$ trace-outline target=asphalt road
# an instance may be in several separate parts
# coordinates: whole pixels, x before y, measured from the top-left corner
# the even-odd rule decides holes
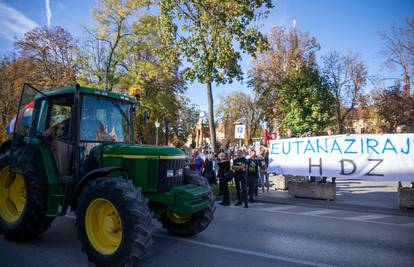
[[[296,206],[255,203],[248,209],[237,207],[217,207],[215,219],[208,229],[194,238],[184,239],[173,237],[164,232],[158,223],[154,234],[154,244],[140,266],[195,266],[199,267],[224,266],[228,267],[259,266],[413,266],[414,258],[414,217],[409,217]],[[79,243],[76,238],[76,231],[73,217],[69,215],[55,220],[51,228],[35,241],[19,244],[6,241],[2,235],[0,239],[0,267],[16,266],[57,266],[61,267],[72,266],[88,266],[87,257],[81,252]]]

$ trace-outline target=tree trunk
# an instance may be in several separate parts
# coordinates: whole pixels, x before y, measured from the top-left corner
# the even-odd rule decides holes
[[[336,104],[336,115],[338,126],[338,130],[340,134],[346,133],[345,132],[344,125],[342,117],[340,104],[338,101]]]
[[[169,128],[168,123],[169,123],[167,119],[167,118],[164,117],[164,124],[165,130],[164,141],[164,145],[167,146],[168,146],[169,132]]]
[[[404,74],[404,92],[405,96],[409,96],[410,94],[410,76],[406,74]]]
[[[216,152],[217,148],[216,138],[216,134],[214,122],[214,109],[212,91],[211,82],[208,82],[207,84],[207,88],[208,106],[209,126],[210,133],[211,139],[211,144],[212,146],[213,152]]]

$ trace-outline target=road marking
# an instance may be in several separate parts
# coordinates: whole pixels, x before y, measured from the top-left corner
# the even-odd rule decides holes
[[[335,266],[331,265],[315,262],[286,257],[282,256],[278,256],[270,254],[258,252],[226,246],[202,242],[190,239],[187,239],[159,234],[153,234],[153,236],[182,242],[211,248],[228,251],[236,253],[244,254],[254,256],[275,260],[282,261],[290,263],[305,265],[322,267],[329,266]]]
[[[248,210],[255,210],[265,212],[275,213],[279,213],[291,215],[298,215],[314,217],[323,218],[346,220],[356,221],[360,222],[378,224],[382,225],[407,227],[414,228],[414,223],[408,223],[402,224],[394,223],[390,223],[372,220],[375,219],[389,217],[391,216],[400,217],[400,215],[384,215],[378,214],[344,217],[331,215],[328,213],[318,214],[316,211],[315,213],[311,212],[303,212],[301,213],[293,211],[288,210],[299,206],[287,205],[287,206],[268,208],[256,208],[252,207]],[[331,209],[333,213],[341,212],[342,210]],[[222,208],[224,209],[228,208],[241,209],[236,207],[230,207]]]
[[[271,211],[269,212],[274,211],[288,210],[291,209],[298,207],[293,205],[288,205],[286,206],[271,207],[261,208],[260,208],[256,210]]]
[[[347,219],[361,221],[365,221],[377,219],[388,217],[388,215],[374,214],[370,214],[368,215],[364,215],[352,217],[347,218]]]
[[[228,251],[243,254],[260,257],[269,259],[282,261],[290,263],[312,266],[322,267],[335,266],[331,265],[315,262],[286,257],[280,256],[248,250],[242,249],[226,246],[207,243],[202,242],[194,240],[181,238],[177,237],[160,234],[153,234],[154,238],[155,237],[163,238],[182,242],[211,248]],[[65,217],[76,220],[76,216],[70,214],[63,216]]]
[[[338,211],[331,209],[320,209],[322,210],[318,210],[303,212],[302,212],[298,214],[305,215],[323,215],[333,213]]]

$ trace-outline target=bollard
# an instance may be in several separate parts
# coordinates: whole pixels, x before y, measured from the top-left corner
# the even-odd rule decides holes
[[[289,194],[293,197],[297,197],[315,199],[329,200],[331,201],[335,200],[336,190],[336,184],[332,183],[319,183],[297,182],[288,182],[288,190]]]
[[[410,208],[414,208],[414,189],[409,187],[399,187],[398,190],[398,204],[399,208],[405,209]]]

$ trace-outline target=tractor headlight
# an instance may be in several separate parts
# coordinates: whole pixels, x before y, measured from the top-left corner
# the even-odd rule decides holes
[[[183,169],[178,169],[177,172],[177,176],[183,176]]]
[[[174,175],[174,170],[167,170],[166,175],[166,177],[173,177]]]

